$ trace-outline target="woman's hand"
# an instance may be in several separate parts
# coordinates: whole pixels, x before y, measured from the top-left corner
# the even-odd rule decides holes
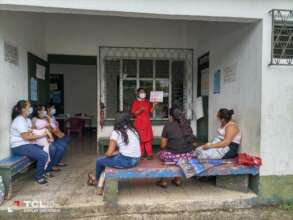
[[[203,150],[207,150],[211,148],[211,144],[209,143],[207,143],[201,146]]]

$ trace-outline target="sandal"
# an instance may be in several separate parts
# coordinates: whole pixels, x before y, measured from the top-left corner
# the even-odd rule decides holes
[[[62,170],[58,167],[54,166],[53,168],[52,166],[52,171],[56,172],[60,172]]]
[[[65,163],[59,162],[61,163],[56,164],[56,166],[60,167],[64,167],[69,166]]]
[[[90,173],[88,175],[87,185],[90,186],[96,186],[96,180],[94,176]]]
[[[104,192],[103,187],[97,187],[96,192],[96,194],[102,196]]]
[[[160,187],[165,189],[166,187],[167,189],[168,183],[164,180],[160,180],[156,182],[156,185]]]
[[[44,176],[46,178],[52,178],[56,176],[51,173],[52,172],[47,172]]]
[[[45,180],[45,178],[43,178],[35,180],[38,182],[36,183],[43,184],[47,184],[48,182],[49,181]]]
[[[178,187],[182,185],[180,184],[182,184],[180,180],[174,179],[171,180],[171,181],[174,185]]]

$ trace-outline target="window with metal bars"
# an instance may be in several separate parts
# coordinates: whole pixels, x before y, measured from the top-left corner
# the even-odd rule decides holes
[[[282,10],[274,9],[271,11],[272,15],[272,43],[271,60],[271,64],[274,65],[293,65],[293,10]]]
[[[120,110],[129,111],[132,103],[136,97],[136,92],[137,88],[141,87],[145,89],[147,93],[147,99],[151,91],[164,91],[164,101],[158,104],[152,116],[153,120],[160,119],[168,119],[168,110],[173,103],[183,108],[183,83],[185,68],[185,62],[181,60],[157,59],[144,58],[140,59],[123,59],[116,58],[114,59],[105,59],[105,79],[106,95],[105,99],[106,103],[106,118],[110,119],[115,117],[115,113]]]

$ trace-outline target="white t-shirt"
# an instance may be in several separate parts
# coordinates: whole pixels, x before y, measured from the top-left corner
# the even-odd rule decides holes
[[[23,133],[28,132],[31,127],[31,120],[27,118],[27,119],[20,115],[13,120],[10,129],[10,147],[12,148],[17,147],[23,145],[30,144],[30,142],[25,140],[21,137],[21,133]]]
[[[132,157],[137,158],[141,157],[140,141],[139,138],[138,134],[133,131],[129,129],[127,131],[129,142],[130,143],[126,144],[123,142],[123,138],[121,133],[118,131],[112,131],[112,133],[110,137],[110,139],[116,141],[119,149],[119,152],[123,155],[128,157]]]

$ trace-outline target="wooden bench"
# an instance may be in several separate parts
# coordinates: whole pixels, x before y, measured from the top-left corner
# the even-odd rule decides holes
[[[0,161],[0,176],[2,176],[5,188],[5,198],[9,200],[12,196],[12,181],[15,176],[20,173],[24,173],[28,168],[30,165],[34,163],[34,161],[25,156],[20,156],[12,155],[8,157],[1,160]]]
[[[142,160],[139,165],[133,168],[125,169],[105,168],[105,175],[104,198],[105,204],[112,205],[116,205],[118,198],[118,184],[120,180],[145,179],[169,178],[178,177],[184,177],[182,170],[178,166],[174,165],[166,165],[160,161],[157,158],[151,161],[147,160]],[[231,161],[231,163],[226,163],[222,165],[214,167],[197,176],[216,176],[216,185],[220,187],[232,190],[247,192],[249,191],[249,175],[257,175],[259,171],[257,167],[249,167],[237,165]]]
[[[103,138],[99,138],[98,141],[99,154],[101,155],[105,153],[108,147],[109,142],[109,138],[107,137],[101,137]],[[154,137],[153,142],[153,146],[155,146],[159,147],[160,145],[160,137]]]

